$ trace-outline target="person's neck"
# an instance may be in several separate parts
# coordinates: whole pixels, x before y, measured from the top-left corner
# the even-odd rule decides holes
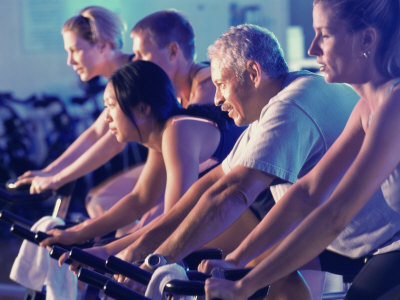
[[[271,78],[269,77],[265,79],[263,84],[260,89],[261,100],[264,104],[264,106],[269,103],[269,101],[279,93],[283,88],[283,84],[285,80],[289,73],[285,74],[275,78]]]
[[[384,99],[385,91],[387,90],[390,79],[386,78],[381,75],[376,74],[372,74],[360,82],[350,84],[352,87],[361,98],[368,102],[372,109],[379,105],[379,102]]]
[[[114,51],[110,59],[105,62],[103,76],[107,78],[110,78],[113,73],[123,65],[129,62],[131,56],[128,54],[123,53],[119,51]]]
[[[180,64],[178,69],[177,70],[173,79],[173,83],[175,88],[176,95],[181,101],[182,107],[186,107],[188,102],[190,101],[190,96],[192,85],[192,79],[190,75],[192,69],[195,65],[196,64],[192,61],[185,61]]]
[[[286,74],[279,77],[275,78],[268,77],[264,78],[262,83],[258,89],[257,94],[256,106],[258,106],[253,110],[258,113],[254,120],[258,120],[260,116],[261,112],[265,106],[269,103],[271,99],[277,95],[283,88],[283,84],[288,74]]]
[[[142,139],[140,143],[147,147],[159,152],[163,151],[162,150],[162,138],[165,126],[160,124],[156,121],[152,120],[147,122],[146,126],[140,126],[140,130]]]

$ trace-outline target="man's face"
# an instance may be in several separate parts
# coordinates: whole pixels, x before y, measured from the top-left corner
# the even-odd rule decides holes
[[[220,106],[223,111],[227,111],[230,118],[232,118],[237,126],[242,126],[250,123],[254,120],[248,120],[246,111],[249,109],[246,104],[249,103],[248,99],[247,89],[244,84],[239,81],[235,75],[234,71],[231,69],[221,65],[218,59],[213,59],[211,62],[211,73],[212,81],[216,87],[215,100],[215,105]]]
[[[135,54],[135,60],[139,60],[150,61],[156,64],[162,68],[166,72],[170,78],[173,78],[171,73],[172,69],[171,63],[169,59],[169,51],[167,47],[161,48],[156,44],[150,36],[150,32],[146,31],[140,32],[134,32],[130,35],[133,40],[133,47],[132,49]]]

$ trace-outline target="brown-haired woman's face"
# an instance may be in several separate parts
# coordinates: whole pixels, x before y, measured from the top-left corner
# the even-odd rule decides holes
[[[102,76],[102,69],[101,64],[102,58],[104,54],[98,44],[92,44],[87,41],[74,32],[70,31],[63,32],[64,47],[68,55],[67,61],[67,65],[71,66],[74,70],[80,77],[81,81],[87,81],[98,75]]]
[[[320,2],[314,5],[313,14],[313,25],[315,32],[315,36],[308,51],[310,55],[317,57],[317,63],[321,65],[320,71],[325,73],[326,82],[343,82],[352,83],[360,74],[360,67],[362,67],[362,51],[360,43],[361,39],[359,33],[353,33],[349,30],[346,22],[337,18],[329,5],[322,2]]]

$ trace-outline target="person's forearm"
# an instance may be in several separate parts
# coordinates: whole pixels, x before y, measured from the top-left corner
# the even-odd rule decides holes
[[[177,203],[173,206],[171,210],[166,213],[153,222],[148,225],[146,230],[140,237],[137,242],[138,247],[140,247],[143,252],[151,253],[164,242],[166,238],[170,236],[196,204],[201,195],[223,174],[221,167],[219,166],[195,182],[192,186]]]
[[[55,173],[59,172],[76,160],[80,156],[96,142],[96,140],[93,135],[91,130],[89,129],[81,134],[62,154],[45,168],[42,170],[48,172]]]
[[[171,261],[177,261],[200,247],[213,240],[231,226],[234,222],[240,218],[261,191],[265,189],[272,182],[273,177],[259,170],[241,166],[237,166],[227,174],[222,173],[207,191],[202,194],[200,199],[196,205],[190,212],[185,219],[174,232],[156,251],[165,256]]]
[[[159,216],[145,226],[114,241],[104,246],[104,247],[109,255],[114,255],[120,252],[132,244],[136,242],[141,235],[144,234],[152,222],[156,221],[156,220],[161,217]]]
[[[142,216],[144,212],[151,208],[149,202],[145,201],[139,201],[137,195],[131,193],[126,196],[120,200],[111,208],[107,212],[101,216],[93,219],[88,220],[85,225],[81,230],[81,236],[85,239],[90,239],[96,237],[102,236],[108,233],[118,229],[122,227],[133,223]]]
[[[122,151],[125,146],[124,142],[120,144],[112,134],[108,132],[101,138],[83,154],[55,175],[55,180],[58,186],[61,186],[78,178],[96,169],[108,161],[117,154]]]
[[[373,194],[380,184],[379,178],[375,180],[376,174],[372,175],[372,170],[376,170],[372,163],[370,169],[357,170],[354,166],[345,176],[332,194],[329,199],[310,213],[300,225],[294,230],[259,264],[243,279],[243,284],[250,287],[254,291],[261,287],[274,282],[280,279],[303,266],[317,256],[335,239]],[[360,191],[356,189],[357,186],[364,186]],[[363,185],[364,182],[370,182],[370,185]],[[367,180],[366,177],[374,178],[370,181]]]
[[[183,222],[180,222],[179,226],[175,231],[155,252],[164,255],[169,262],[175,262],[180,260],[194,250],[201,247],[216,237],[224,231],[237,220],[240,216],[248,207],[247,200],[240,192],[233,195],[229,195],[229,201],[220,201],[224,196],[217,192],[207,191],[193,209],[192,209]]]
[[[274,206],[246,239],[242,241],[240,245],[231,253],[226,257],[238,266],[244,266],[253,259],[262,254],[267,250],[269,250],[292,231],[318,204],[317,202],[311,202],[305,191],[298,185],[295,187],[288,191],[283,199]],[[286,199],[296,199],[296,201],[286,201]]]
[[[336,228],[331,228],[334,223],[337,215],[329,208],[318,211],[326,216],[320,220],[319,226],[314,226],[314,213],[319,210],[317,209],[297,228],[286,238],[281,241],[277,246],[269,255],[241,280],[241,285],[246,287],[248,291],[248,295],[265,286],[273,283],[289,274],[317,256],[341,231]]]
[[[73,162],[108,132],[108,126],[105,121],[105,113],[103,112],[90,127],[83,132],[68,148],[64,153],[43,170],[54,174],[60,171]]]

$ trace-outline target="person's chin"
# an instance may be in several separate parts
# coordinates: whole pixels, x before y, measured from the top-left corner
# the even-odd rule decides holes
[[[80,75],[80,80],[84,82],[87,82],[89,79],[88,80],[87,76],[83,75]]]
[[[238,117],[234,118],[233,119],[233,120],[236,126],[240,127],[243,126],[247,125],[242,118]]]
[[[79,74],[81,81],[86,82],[93,78],[93,76],[89,76],[89,75],[85,73],[80,73],[82,74]]]
[[[324,78],[327,83],[333,83],[334,81],[332,80],[332,76],[328,73],[325,72],[324,74]]]
[[[121,137],[122,136],[116,135],[116,138],[119,143],[123,143],[127,141]]]

